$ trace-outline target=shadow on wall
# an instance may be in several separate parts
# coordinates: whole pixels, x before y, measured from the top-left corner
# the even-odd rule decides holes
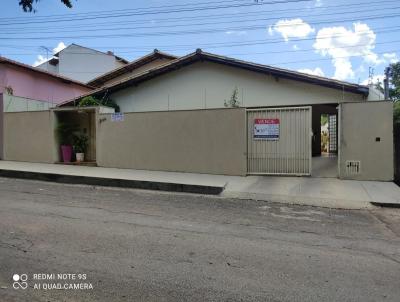
[[[400,123],[396,123],[395,122],[393,131],[394,133],[394,139],[395,157],[395,181],[400,187]]]

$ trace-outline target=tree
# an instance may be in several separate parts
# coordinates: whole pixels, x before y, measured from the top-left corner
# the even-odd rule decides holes
[[[396,62],[398,63],[392,63],[390,66],[392,75],[391,76],[391,86],[389,90],[389,94],[390,98],[394,101],[400,101],[400,62]]]
[[[34,6],[34,2],[38,2],[40,0],[19,0],[19,4],[25,12],[35,12]],[[71,0],[60,0],[66,7],[71,8],[72,8],[72,5]]]
[[[389,91],[389,95],[390,99],[394,101],[394,122],[396,123],[400,123],[400,62],[396,62],[398,63],[393,63],[390,65],[391,71],[391,78]]]

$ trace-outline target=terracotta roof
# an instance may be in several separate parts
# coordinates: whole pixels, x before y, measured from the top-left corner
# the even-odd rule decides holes
[[[60,104],[57,106],[62,106],[73,103],[85,96],[92,95],[98,95],[103,92],[112,93],[138,83],[146,81],[158,76],[180,68],[191,64],[198,61],[207,61],[230,66],[270,75],[278,77],[307,83],[354,93],[364,95],[368,95],[370,89],[366,86],[360,85],[319,76],[311,75],[295,71],[239,60],[227,57],[204,52],[199,49],[195,52],[179,58],[167,63],[148,70],[107,86],[96,89],[91,92]]]
[[[126,73],[133,71],[133,70],[142,66],[157,59],[163,58],[173,60],[177,59],[177,57],[173,55],[161,52],[155,48],[153,52],[138,59],[133,61],[126,65],[110,71],[106,73],[95,78],[88,82],[88,84],[97,87],[101,86],[108,81]]]
[[[16,61],[3,57],[0,56],[0,64],[7,64],[19,67],[25,69],[52,77],[64,82],[69,83],[77,84],[78,85],[93,89],[93,87],[89,85],[82,82],[80,82],[70,78],[62,76],[58,74],[52,73],[42,69],[38,68]]]

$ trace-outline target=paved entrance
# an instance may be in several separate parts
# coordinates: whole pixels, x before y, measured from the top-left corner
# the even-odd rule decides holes
[[[320,156],[316,156],[312,158],[312,176],[314,177],[333,178],[337,178],[338,176],[338,159],[336,155],[324,154]]]

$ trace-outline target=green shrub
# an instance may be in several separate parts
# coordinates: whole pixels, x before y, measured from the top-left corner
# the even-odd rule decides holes
[[[99,106],[101,103],[101,101],[92,96],[87,96],[83,98],[82,98],[78,104],[79,108],[80,107]]]
[[[85,153],[88,145],[88,136],[84,134],[81,133],[77,135],[74,135],[73,140],[74,141],[73,146],[76,153]]]
[[[101,100],[96,98],[93,96],[86,96],[79,101],[78,106],[79,107],[101,106],[105,106],[110,107],[115,109],[115,112],[119,112],[120,110],[119,106],[112,100],[108,98],[102,99]]]

